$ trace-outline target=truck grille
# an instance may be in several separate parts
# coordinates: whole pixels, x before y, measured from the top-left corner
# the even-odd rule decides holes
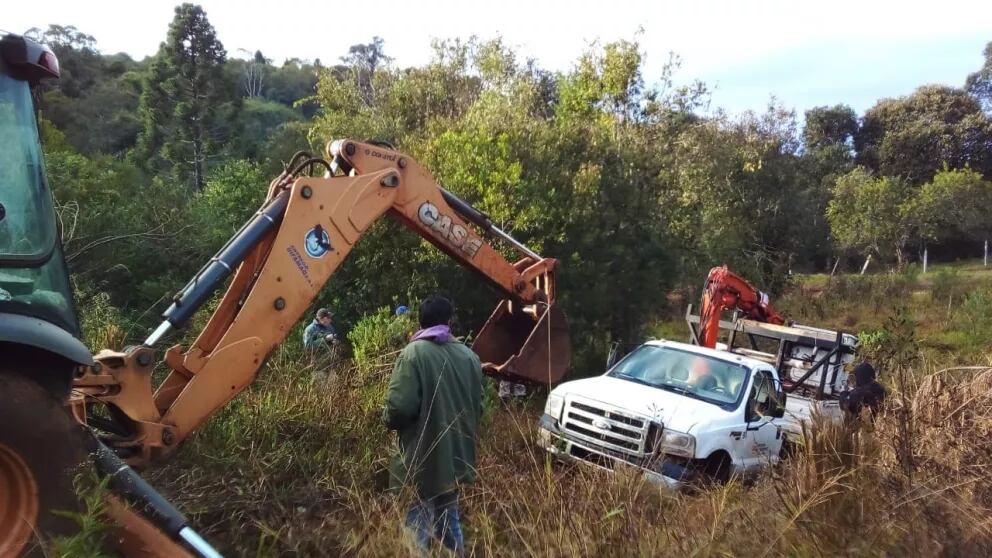
[[[598,446],[634,456],[644,456],[646,435],[650,424],[647,419],[599,402],[577,398],[568,398],[564,412],[562,427],[566,432],[594,446]]]

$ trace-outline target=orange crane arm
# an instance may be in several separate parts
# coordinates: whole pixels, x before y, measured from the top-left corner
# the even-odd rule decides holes
[[[713,267],[708,274],[704,285],[700,313],[700,344],[706,347],[715,348],[719,330],[719,323],[724,309],[737,309],[750,319],[773,324],[782,325],[787,321],[769,303],[768,295],[760,291],[743,278],[730,271],[726,266]]]
[[[71,407],[78,420],[107,428],[107,443],[126,455],[129,464],[141,465],[172,452],[180,442],[252,382],[270,354],[280,345],[361,236],[384,214],[394,218],[485,279],[505,297],[472,344],[488,374],[538,383],[558,382],[571,364],[567,321],[555,302],[554,259],[540,257],[493,225],[487,217],[437,185],[429,173],[412,158],[380,145],[341,139],[328,145],[331,164],[321,159],[304,160],[296,169],[319,163],[329,167],[326,177],[297,176],[289,171],[272,181],[266,203],[176,297],[162,324],[143,345],[121,353],[105,351],[96,356],[96,364],[77,377]],[[151,375],[155,362],[153,348],[168,331],[182,326],[236,268],[225,295],[192,345],[185,350],[177,344],[166,351],[164,361],[172,371],[152,394]],[[468,219],[491,235],[503,238],[521,253],[521,259],[512,265],[467,224]],[[112,408],[109,422],[86,410],[96,401]]]

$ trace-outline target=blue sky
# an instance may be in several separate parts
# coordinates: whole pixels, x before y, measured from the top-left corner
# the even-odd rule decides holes
[[[700,78],[714,88],[713,104],[732,112],[764,109],[773,94],[783,104],[800,112],[813,106],[845,102],[861,112],[880,98],[910,94],[919,85],[934,83],[962,86],[965,76],[981,67],[983,46],[992,39],[992,1],[943,0],[939,2],[844,0],[813,2],[774,0],[684,0],[680,2],[619,0],[505,0],[498,2],[380,0],[366,4],[313,0],[205,0],[201,3],[231,56],[258,49],[278,62],[288,57],[334,61],[352,44],[369,41],[374,34],[385,38],[387,52],[400,65],[420,65],[430,58],[430,39],[475,36],[485,39],[500,36],[524,56],[536,58],[545,69],[566,70],[590,43],[637,37],[646,53],[645,78],[656,80],[670,51],[680,55],[684,63],[675,78],[682,83]],[[124,51],[137,58],[153,54],[165,35],[176,2],[172,0],[96,0],[86,1],[45,0],[7,5],[0,28],[16,32],[53,23],[73,25],[95,37],[104,52]]]
[[[758,58],[743,67],[715,70],[703,77],[705,81],[718,84],[713,103],[730,109],[759,108],[774,94],[784,105],[798,109],[845,102],[861,113],[882,97],[907,95],[921,85],[932,83],[962,86],[967,75],[983,65],[982,49],[992,38],[992,32],[977,32],[953,37],[930,37],[888,41],[881,45],[873,41],[861,39],[837,43],[825,40],[786,49],[782,52]]]

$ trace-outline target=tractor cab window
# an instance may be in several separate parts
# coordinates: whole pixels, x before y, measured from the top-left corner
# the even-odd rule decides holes
[[[0,262],[20,262],[24,265],[39,265],[49,258],[56,244],[56,227],[51,194],[46,183],[38,134],[30,88],[27,82],[0,73],[0,147],[0,208]]]
[[[64,258],[58,237],[52,197],[46,180],[32,96],[28,82],[6,75],[0,65],[0,315],[8,313],[37,317],[54,324],[77,336],[79,330]]]

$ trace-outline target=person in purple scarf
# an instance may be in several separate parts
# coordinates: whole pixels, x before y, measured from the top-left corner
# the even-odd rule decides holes
[[[422,302],[418,316],[420,328],[401,352],[394,366],[382,415],[386,426],[398,433],[402,456],[393,472],[394,478],[415,488],[416,496],[406,518],[406,526],[413,534],[419,546],[427,550],[433,542],[438,542],[462,557],[465,551],[459,509],[460,486],[475,481],[476,441],[482,410],[483,376],[479,357],[451,334],[450,326],[453,310],[452,302],[440,296],[432,296]]]

